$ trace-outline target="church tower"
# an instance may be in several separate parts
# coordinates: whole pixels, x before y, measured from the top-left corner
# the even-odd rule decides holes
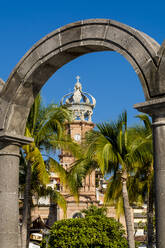
[[[72,122],[66,125],[66,130],[68,134],[70,134],[71,138],[75,140],[76,142],[81,143],[84,137],[86,132],[94,128],[94,123],[92,122],[92,118],[93,110],[96,104],[96,101],[94,97],[88,93],[82,91],[82,86],[80,82],[80,76],[76,76],[77,81],[74,87],[74,92],[67,94],[63,97],[60,104],[66,106],[72,113],[73,119],[72,117]],[[61,193],[64,195],[67,202],[67,218],[73,218],[79,215],[80,210],[85,209],[91,204],[96,202],[96,195],[95,174],[95,170],[91,174],[86,177],[84,181],[83,186],[80,191],[80,200],[79,204],[76,203],[74,197],[70,195],[70,194],[67,190],[63,189]],[[66,170],[70,167],[75,160],[73,156],[62,150],[60,157],[60,162]],[[62,218],[61,213],[59,218]]]

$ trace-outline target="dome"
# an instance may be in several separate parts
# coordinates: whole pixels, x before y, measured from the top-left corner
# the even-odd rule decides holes
[[[73,115],[73,119],[76,120],[89,121],[89,122],[93,121],[91,119],[93,112],[93,108],[95,107],[96,103],[96,101],[94,97],[90,94],[82,91],[82,85],[79,80],[80,80],[80,77],[78,76],[76,77],[77,81],[74,87],[74,91],[65,95],[64,96],[61,101],[61,105],[63,105],[67,106],[68,109],[72,111]]]

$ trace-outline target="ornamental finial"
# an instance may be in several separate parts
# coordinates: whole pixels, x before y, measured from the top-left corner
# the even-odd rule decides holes
[[[80,80],[80,76],[76,76],[77,81],[74,88],[76,92],[77,90],[81,91],[82,90],[82,86],[79,80]]]
[[[80,78],[79,74],[77,77],[76,75],[77,82],[79,82]]]

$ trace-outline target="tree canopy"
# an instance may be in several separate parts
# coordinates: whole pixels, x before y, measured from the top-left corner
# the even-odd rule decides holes
[[[98,210],[94,208],[90,208],[90,211],[86,210],[85,214],[85,218],[80,218],[63,220],[55,222],[50,232],[47,245],[46,242],[46,238],[43,242],[41,247],[43,248],[47,247],[48,248],[65,248],[69,247],[74,248],[102,248],[106,247],[117,248],[127,248],[128,244],[125,236],[125,232],[122,225],[113,218],[109,218],[104,215],[104,210]]]

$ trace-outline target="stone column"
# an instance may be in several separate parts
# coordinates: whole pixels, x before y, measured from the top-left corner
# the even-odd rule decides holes
[[[153,138],[154,158],[154,176],[155,192],[156,202],[155,200],[156,222],[156,247],[159,248],[164,248],[165,246],[165,98],[160,98],[162,99],[157,99],[146,102],[142,104],[137,104],[136,103],[135,108],[142,112],[149,114],[152,118],[153,134]]]
[[[0,248],[18,248],[18,231],[19,217],[18,198],[18,194],[19,172],[19,166],[20,148],[21,144],[29,143],[33,140],[21,137],[12,136],[5,133],[0,133]]]
[[[161,248],[165,247],[165,112],[163,116],[153,116],[153,138],[154,144],[153,142],[154,148],[154,169],[155,189],[155,196],[156,200],[155,204],[156,212],[156,234],[157,248]]]

